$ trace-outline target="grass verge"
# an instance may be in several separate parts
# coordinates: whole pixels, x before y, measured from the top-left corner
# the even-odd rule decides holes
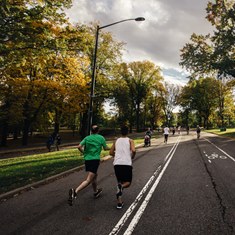
[[[83,164],[83,159],[77,150],[68,150],[34,155],[0,160],[0,193],[8,192],[9,191],[46,178],[57,174],[75,167]]]
[[[203,131],[216,134],[217,135],[226,137],[235,138],[235,128],[229,128],[227,129],[225,130],[227,131],[220,131],[220,129],[216,129],[204,130]]]

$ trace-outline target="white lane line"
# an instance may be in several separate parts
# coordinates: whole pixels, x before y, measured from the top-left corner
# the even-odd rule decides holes
[[[217,146],[215,144],[208,140],[209,139],[203,138],[211,144],[218,149],[228,157],[233,161],[235,162],[235,159],[224,151]]]
[[[176,143],[175,143],[170,151],[167,155],[164,160],[164,164],[166,162],[174,149],[177,144],[178,146],[179,139],[181,139],[181,137],[180,135],[177,139]]]
[[[150,186],[156,176],[160,170],[162,166],[160,165],[154,173],[150,178],[149,180],[133,202],[128,209],[124,214],[122,217],[113,229],[109,234],[110,235],[118,234],[118,233],[123,226],[126,221],[132,213],[135,208],[137,205],[139,201],[140,201],[144,194]]]
[[[125,235],[131,235],[134,230],[134,229],[138,223],[152,196],[160,181],[170,162],[178,146],[179,142],[178,142],[176,146],[172,152],[171,155],[166,163],[163,168],[161,172],[145,198],[140,207],[133,218],[127,229],[124,234]]]
[[[161,164],[150,178],[144,187],[138,195],[134,201],[127,210],[113,229],[109,234],[109,235],[113,235],[118,234],[118,233],[124,225],[126,221],[130,216],[144,195],[144,194],[150,186],[161,169],[162,168]],[[175,147],[176,144],[174,144],[174,145],[166,157],[167,160],[167,158]],[[178,137],[177,142],[179,138],[180,137]]]

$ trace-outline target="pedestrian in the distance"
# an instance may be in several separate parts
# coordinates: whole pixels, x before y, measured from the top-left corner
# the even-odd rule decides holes
[[[178,133],[180,136],[181,132],[181,126],[179,125],[177,129],[178,129]]]
[[[169,128],[167,125],[164,129],[164,134],[163,132],[164,136],[164,143],[167,143],[169,134]]]
[[[135,148],[134,141],[127,136],[128,134],[128,128],[127,126],[123,126],[122,128],[121,126],[121,134],[122,136],[115,141],[112,146],[110,150],[110,155],[114,156],[114,163],[113,161],[114,169],[118,185],[117,186],[117,191],[116,195],[117,199],[117,209],[121,209],[122,208],[124,204],[122,198],[123,190],[124,188],[128,188],[131,184],[132,180],[132,160],[135,156],[136,152]]]
[[[49,136],[46,143],[47,148],[50,153],[51,151],[51,147],[54,143],[54,141],[53,134]]]
[[[84,154],[85,164],[85,168],[86,172],[88,172],[86,179],[76,188],[75,189],[71,188],[69,191],[69,197],[68,202],[72,207],[74,199],[76,199],[78,193],[85,188],[90,184],[92,184],[93,189],[94,193],[94,197],[97,198],[99,197],[102,191],[102,188],[98,188],[97,185],[97,173],[100,162],[100,155],[102,148],[106,150],[107,150],[111,149],[107,146],[105,138],[102,135],[98,134],[99,130],[98,126],[94,124],[91,128],[91,130],[92,134],[84,138],[80,143],[78,147],[79,151]]]
[[[187,134],[188,136],[189,134],[190,126],[189,128],[188,124],[186,128]]]
[[[57,134],[56,137],[56,142],[55,143],[57,151],[59,151],[59,146],[61,143],[61,138],[59,134]]]
[[[198,124],[196,129],[197,135],[197,139],[201,138],[200,137],[200,135],[201,129],[199,125]]]

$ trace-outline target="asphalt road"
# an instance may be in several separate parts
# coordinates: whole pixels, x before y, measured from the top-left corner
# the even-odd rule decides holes
[[[168,144],[163,143],[163,138],[154,140],[151,147],[139,148],[133,164],[133,181],[131,187],[123,191],[124,207],[120,210],[116,210],[116,183],[111,159],[102,163],[99,170],[98,184],[104,189],[100,198],[94,200],[91,186],[87,188],[79,194],[75,204],[71,207],[67,205],[68,189],[79,184],[85,175],[84,170],[75,172],[63,178],[23,193],[0,204],[0,213],[1,217],[0,234],[64,234],[109,235],[113,234],[156,235],[185,235],[203,234],[224,235],[235,234],[235,140],[221,138],[211,134],[203,133],[200,139],[196,139],[195,133],[185,134],[180,135],[170,136]]]

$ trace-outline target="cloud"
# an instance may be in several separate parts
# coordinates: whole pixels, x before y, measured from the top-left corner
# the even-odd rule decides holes
[[[93,21],[100,22],[101,26],[115,22],[124,19],[134,18],[142,16],[146,19],[144,22],[125,22],[102,30],[110,31],[117,40],[125,42],[126,44],[124,55],[124,60],[128,62],[132,61],[149,60],[164,68],[162,73],[165,75],[168,69],[176,72],[171,74],[173,80],[180,77],[186,79],[185,73],[177,74],[177,70],[181,69],[179,65],[180,59],[180,50],[189,40],[192,33],[203,34],[207,34],[211,32],[212,28],[209,22],[205,19],[206,13],[207,0],[199,0],[195,1],[189,0],[151,0],[147,1],[137,0],[134,1],[130,0],[74,0],[72,9],[66,11],[72,22],[88,23]]]

